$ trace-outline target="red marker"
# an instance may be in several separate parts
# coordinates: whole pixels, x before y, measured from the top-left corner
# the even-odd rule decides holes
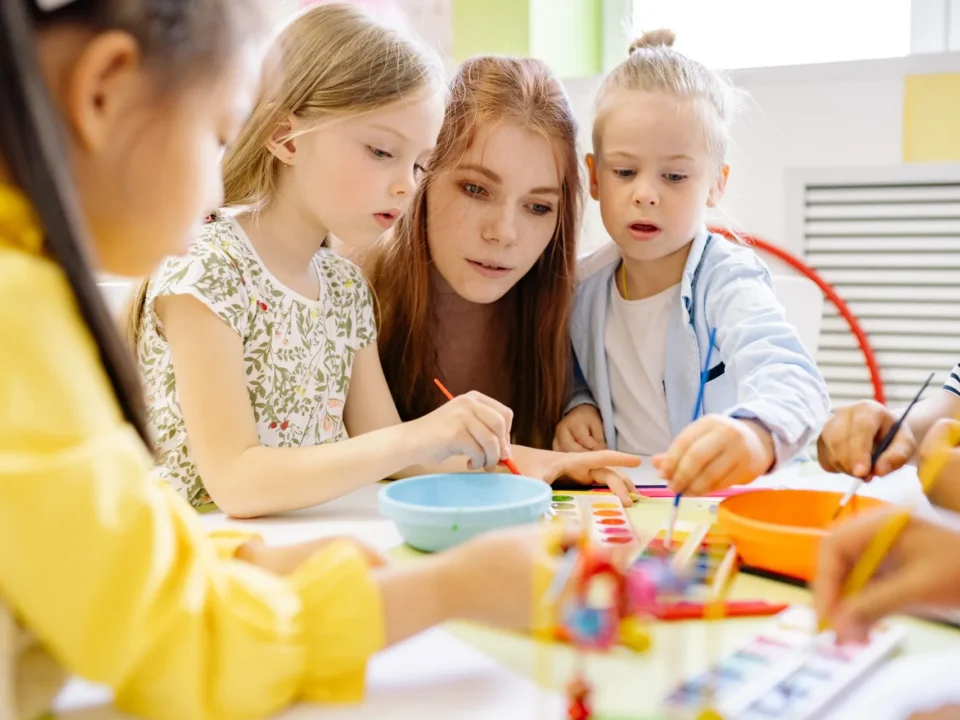
[[[723,604],[722,618],[747,617],[761,617],[775,615],[788,608],[788,604],[773,604],[762,601],[728,601]],[[707,603],[682,602],[674,604],[664,605],[654,609],[652,614],[658,619],[663,621],[678,620],[701,619],[705,618]]]
[[[523,475],[515,464],[512,459],[506,458],[501,460],[502,464],[507,467],[510,472],[515,475]],[[447,399],[448,401],[452,401],[454,397],[446,388],[439,379],[435,379],[434,382]]]

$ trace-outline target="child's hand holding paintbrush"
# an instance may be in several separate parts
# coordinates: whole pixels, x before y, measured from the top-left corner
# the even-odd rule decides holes
[[[939,608],[960,608],[960,522],[956,521],[950,526],[914,516],[908,507],[882,509],[856,517],[842,524],[822,542],[820,562],[814,587],[817,610],[823,627],[832,622],[841,641],[863,639],[872,623],[887,614],[919,606]],[[952,476],[951,462],[958,437],[950,427],[946,434],[932,440],[936,446],[928,448],[918,471],[921,488],[927,496],[939,482],[954,483],[960,479]],[[886,564],[885,577],[873,579],[882,564]]]
[[[632,506],[631,495],[636,493],[636,488],[632,481],[614,468],[619,467],[637,467],[640,463],[640,457],[608,450],[582,453],[566,453],[515,446],[517,463],[505,454],[500,462],[513,474],[539,478],[550,484],[562,479],[568,479],[582,485],[606,484],[625,506]],[[438,378],[433,381],[449,402],[454,400],[454,396]],[[502,447],[509,449],[509,443],[505,440]],[[472,464],[472,468],[479,469],[478,465]],[[522,472],[517,462],[522,465]]]
[[[840,641],[864,641],[871,625],[888,615],[915,607],[960,608],[960,530],[917,517],[902,508],[885,508],[857,516],[839,526],[821,545],[820,561],[813,589],[818,616],[828,620],[836,631]],[[882,570],[874,578],[856,577],[859,561],[868,555],[878,538],[890,544],[884,555]],[[851,583],[866,583],[858,589],[849,587]]]

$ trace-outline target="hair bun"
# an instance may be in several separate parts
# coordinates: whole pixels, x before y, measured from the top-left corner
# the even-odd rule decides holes
[[[631,54],[640,49],[663,47],[672,47],[675,41],[676,37],[675,33],[668,29],[658,29],[644,33],[631,44],[629,48],[629,53]]]

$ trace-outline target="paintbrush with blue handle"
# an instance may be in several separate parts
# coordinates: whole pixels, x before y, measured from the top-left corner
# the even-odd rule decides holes
[[[699,419],[701,413],[704,399],[705,387],[709,379],[711,358],[716,340],[716,327],[710,331],[708,350],[705,363],[701,372],[697,399],[693,414],[692,423]],[[669,552],[672,548],[672,537],[679,510],[682,493],[677,493],[674,498],[672,510],[666,531],[664,546]]]

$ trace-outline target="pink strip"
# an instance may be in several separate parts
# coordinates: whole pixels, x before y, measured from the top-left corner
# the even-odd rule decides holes
[[[718,490],[702,496],[689,496],[692,497],[729,497],[759,490],[759,488],[736,487]],[[642,496],[650,498],[670,498],[674,497],[674,493],[667,488],[638,488],[637,493]],[[591,492],[610,493],[609,489],[603,488],[594,488]]]

